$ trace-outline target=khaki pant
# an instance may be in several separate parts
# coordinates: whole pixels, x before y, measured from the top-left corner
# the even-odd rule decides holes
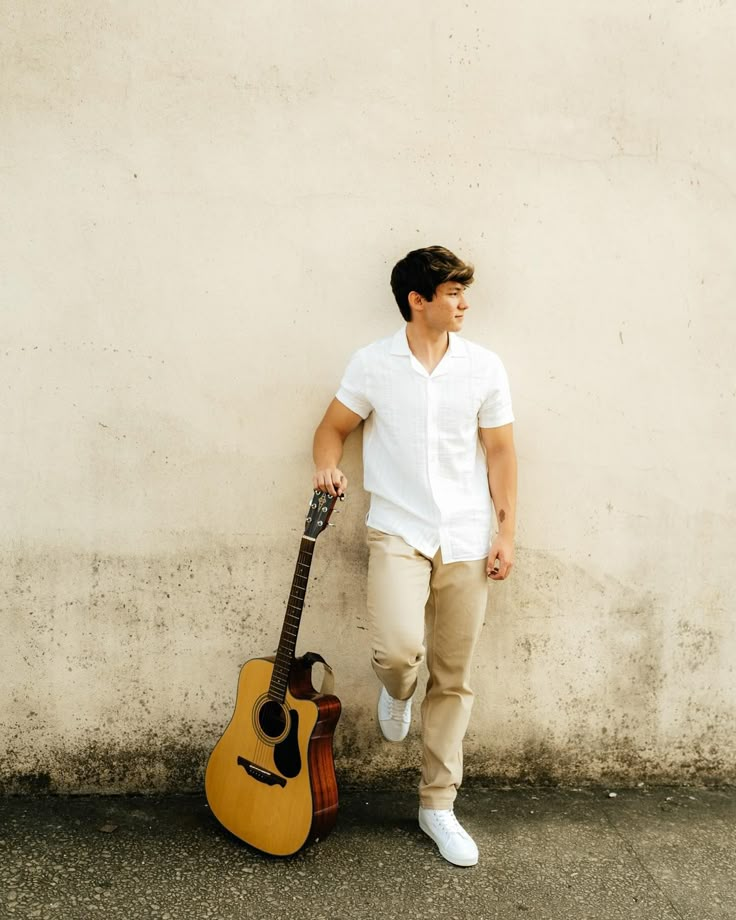
[[[462,744],[472,708],[473,694],[469,684],[472,654],[482,627],[488,598],[486,559],[444,564],[439,550],[433,559],[429,559],[400,538],[368,528],[369,559],[367,599],[372,628],[372,664],[375,672],[391,696],[397,699],[408,699],[416,688],[419,666],[426,656],[429,679],[421,709],[423,753],[419,791],[421,805],[432,808],[451,808],[462,779]]]

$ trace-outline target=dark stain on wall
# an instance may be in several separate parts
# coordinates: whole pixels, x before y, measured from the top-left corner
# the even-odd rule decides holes
[[[80,751],[56,750],[51,757],[38,758],[53,767],[15,771],[0,760],[0,794],[69,794],[101,793],[108,794],[193,792],[202,791],[204,772],[211,745],[190,743],[149,734],[140,737],[135,745],[111,746],[92,745]],[[673,749],[671,764],[619,743],[614,754],[591,770],[591,750],[562,748],[537,740],[518,750],[493,751],[481,748],[465,758],[466,777],[498,782],[520,782],[549,785],[600,782],[622,785],[681,782],[719,784],[735,781],[733,765],[714,751]],[[421,754],[416,739],[405,746],[387,745],[362,725],[349,722],[341,726],[335,738],[335,764],[340,784],[348,788],[364,785],[414,784],[418,783]]]
[[[72,558],[63,552],[5,554],[0,572],[0,595],[5,611],[3,646],[14,664],[1,716],[4,748],[0,753],[1,793],[166,792],[200,790],[207,757],[233,712],[238,671],[245,659],[274,651],[283,617],[299,533],[282,538],[258,536],[155,555],[88,554]],[[479,667],[493,667],[494,680],[485,672],[478,707],[493,705],[492,718],[480,707],[466,743],[466,774],[492,779],[542,782],[735,781],[725,704],[713,708],[702,688],[719,646],[717,630],[681,615],[676,621],[655,595],[614,582],[597,583],[584,572],[521,548],[518,562],[529,574],[499,591],[480,644]],[[319,546],[307,595],[303,641],[337,667],[337,679],[352,680],[335,738],[336,767],[343,782],[357,785],[403,777],[415,783],[420,759],[416,724],[410,744],[390,746],[379,738],[374,719],[374,684],[363,686],[362,677],[348,674],[353,659],[345,643],[355,640],[364,656],[364,586],[366,550],[362,536]],[[672,680],[673,660],[694,676],[693,690],[683,694],[681,720],[664,735],[660,704]]]

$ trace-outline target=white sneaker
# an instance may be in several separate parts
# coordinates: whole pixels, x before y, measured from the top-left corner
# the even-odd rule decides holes
[[[378,721],[382,734],[387,740],[396,742],[401,741],[408,735],[411,719],[411,697],[407,700],[397,700],[390,696],[384,687],[382,686],[378,701]]]
[[[445,859],[457,866],[472,866],[478,863],[478,850],[474,841],[457,820],[452,809],[441,810],[419,807],[419,826],[437,845],[440,853]]]

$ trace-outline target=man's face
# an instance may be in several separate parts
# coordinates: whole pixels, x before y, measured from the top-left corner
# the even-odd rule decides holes
[[[434,298],[430,301],[424,301],[424,315],[427,326],[436,332],[449,331],[457,332],[461,330],[465,312],[470,307],[464,295],[466,290],[464,285],[454,280],[440,284],[436,289]]]

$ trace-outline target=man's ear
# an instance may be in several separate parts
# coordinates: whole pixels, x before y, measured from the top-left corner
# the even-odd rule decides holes
[[[426,302],[422,295],[415,291],[411,291],[408,296],[409,307],[415,312],[419,312],[423,311]]]

